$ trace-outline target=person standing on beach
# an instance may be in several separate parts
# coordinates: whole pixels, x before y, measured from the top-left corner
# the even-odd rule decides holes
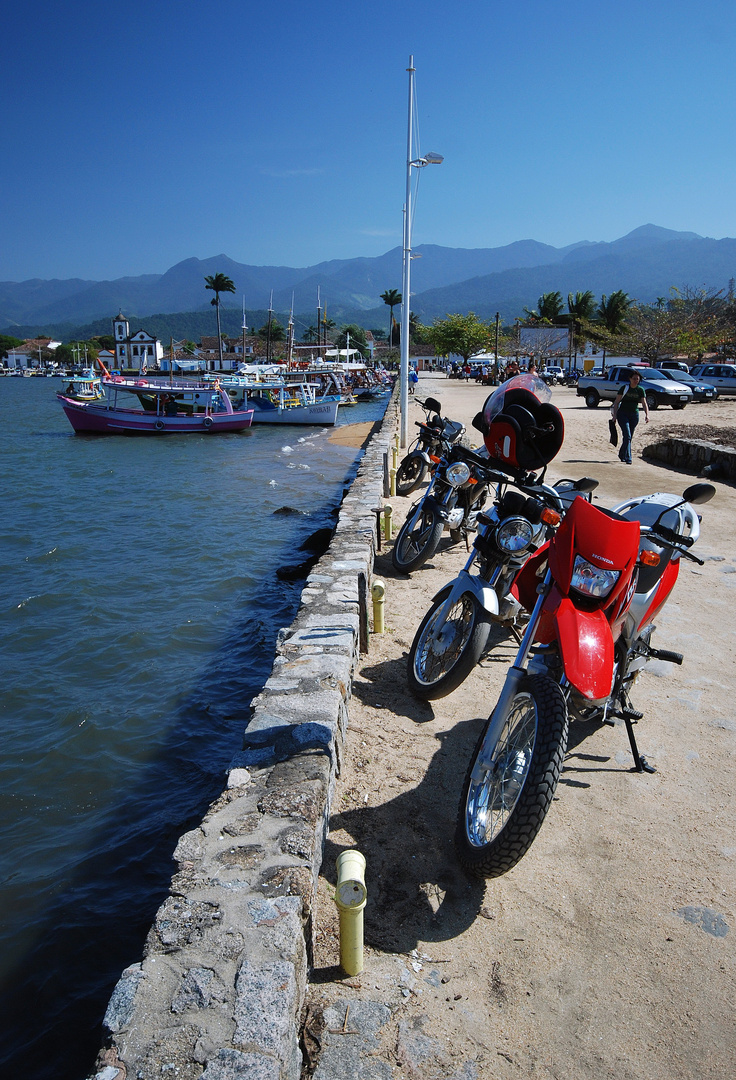
[[[633,435],[639,419],[639,403],[643,405],[645,416],[645,422],[649,423],[649,412],[645,392],[640,385],[641,377],[637,371],[629,369],[629,384],[620,389],[613,403],[612,412],[613,419],[617,422],[622,434],[622,444],[618,456],[623,463],[632,464],[632,457],[631,450]]]

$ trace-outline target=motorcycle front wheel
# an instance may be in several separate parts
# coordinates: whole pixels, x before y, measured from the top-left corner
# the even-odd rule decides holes
[[[463,787],[454,840],[457,856],[464,868],[479,877],[494,878],[511,870],[527,852],[540,829],[553,798],[562,768],[567,743],[568,719],[566,702],[558,685],[547,676],[526,676],[513,700],[505,726],[491,754],[488,769],[482,768],[480,762],[488,728],[484,732],[475,748]]]
[[[395,481],[396,485],[396,495],[403,496],[408,495],[420,486],[427,472],[427,464],[424,459],[417,455],[404,458],[397,469]]]
[[[407,518],[398,535],[392,553],[392,561],[395,569],[403,573],[410,573],[419,568],[433,556],[439,545],[444,526],[433,505],[421,506]]]
[[[460,686],[477,664],[488,641],[491,623],[491,618],[472,593],[465,593],[456,600],[447,615],[437,639],[433,641],[433,634],[452,588],[448,585],[440,593],[420,624],[411,647],[408,662],[408,683],[413,694],[424,700],[432,700],[446,696]]]

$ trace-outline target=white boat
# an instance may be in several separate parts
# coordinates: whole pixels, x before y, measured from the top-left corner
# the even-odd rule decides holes
[[[289,383],[283,380],[261,379],[257,381],[247,376],[219,376],[219,383],[227,393],[236,413],[244,409],[253,410],[253,424],[263,423],[296,425],[303,424],[330,426],[335,425],[340,402],[339,398],[317,398],[316,387],[309,383]]]

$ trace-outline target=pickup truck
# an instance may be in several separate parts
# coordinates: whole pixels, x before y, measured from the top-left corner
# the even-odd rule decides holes
[[[690,386],[669,379],[662,372],[655,369],[642,367],[636,369],[641,377],[641,385],[645,392],[648,407],[652,410],[662,405],[669,405],[674,409],[682,409],[694,398]],[[577,385],[577,395],[585,398],[586,405],[590,408],[596,408],[602,400],[613,401],[622,387],[628,384],[631,367],[611,367],[605,375],[592,376],[588,375],[581,376]]]

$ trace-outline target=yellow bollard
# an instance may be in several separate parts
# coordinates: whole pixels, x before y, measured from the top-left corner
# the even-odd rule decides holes
[[[366,862],[364,856],[357,850],[342,851],[337,860],[337,882],[335,901],[339,911],[340,925],[340,964],[348,976],[358,975],[363,969],[363,912],[367,897],[365,882],[365,870]]]
[[[398,468],[398,449],[395,445],[392,449],[392,466],[396,471]]]
[[[372,586],[373,613],[374,633],[384,633],[384,628],[385,583],[381,579],[376,579]]]
[[[384,524],[384,539],[388,541],[392,539],[392,509],[391,505],[386,505],[383,510]]]
[[[390,496],[396,496],[396,476],[397,472],[396,468],[392,467],[389,472],[390,480],[390,490],[389,492]]]

